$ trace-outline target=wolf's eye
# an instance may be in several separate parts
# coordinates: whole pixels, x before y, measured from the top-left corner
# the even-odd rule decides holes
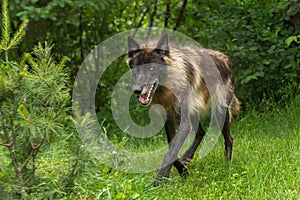
[[[151,71],[153,71],[155,68],[152,66],[150,66],[149,69]]]

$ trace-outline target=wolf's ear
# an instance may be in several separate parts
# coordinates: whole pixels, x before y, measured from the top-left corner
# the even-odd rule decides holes
[[[168,35],[166,32],[160,40],[159,40],[155,49],[155,50],[158,54],[167,55],[169,52],[169,42]]]
[[[140,52],[140,46],[132,37],[128,36],[127,42],[128,42],[127,48],[128,54],[129,57],[133,57],[133,55],[137,53],[139,50]]]

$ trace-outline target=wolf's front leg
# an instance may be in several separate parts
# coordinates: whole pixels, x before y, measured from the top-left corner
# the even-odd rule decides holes
[[[178,155],[181,148],[187,136],[191,130],[191,121],[190,116],[187,110],[185,111],[187,112],[182,112],[180,124],[178,130],[178,132],[174,139],[173,139],[169,145],[169,150],[165,155],[163,163],[158,171],[157,177],[155,183],[155,185],[157,185],[168,178],[169,176],[170,171],[171,167],[173,164],[178,164],[176,165],[182,164],[183,173],[186,175],[188,174],[187,167],[181,163],[178,159]]]
[[[175,115],[175,111],[173,110],[171,114],[168,115],[165,124],[165,129],[167,137],[168,144],[170,145],[172,140],[173,140],[176,135]],[[178,158],[173,164],[173,165],[177,170],[182,177],[184,177],[188,175],[188,170],[184,163]],[[166,168],[164,171],[168,171]]]

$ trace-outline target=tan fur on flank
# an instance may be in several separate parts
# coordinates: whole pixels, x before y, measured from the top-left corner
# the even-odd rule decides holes
[[[160,104],[168,110],[173,106],[179,105],[182,100],[180,95],[175,96],[173,92],[170,89],[177,92],[182,93],[189,89],[193,92],[189,93],[188,102],[189,111],[192,113],[196,112],[205,113],[210,106],[211,102],[211,98],[210,93],[204,82],[201,63],[202,63],[203,55],[208,54],[219,68],[219,72],[227,71],[232,73],[231,62],[228,57],[223,53],[215,50],[200,48],[193,46],[188,46],[180,47],[170,44],[170,51],[169,55],[164,57],[165,60],[169,68],[165,82],[161,83],[164,87],[159,87],[156,92],[153,98],[152,104]],[[233,121],[240,112],[240,102],[234,94],[234,81],[233,76],[226,81],[223,88],[226,90],[225,105],[229,107],[230,121]],[[152,41],[141,44],[142,53],[146,54],[153,51],[156,47],[157,41]],[[129,64],[130,57],[125,61]]]

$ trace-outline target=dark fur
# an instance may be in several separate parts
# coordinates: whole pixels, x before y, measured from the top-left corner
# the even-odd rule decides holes
[[[139,96],[140,102],[146,105],[153,104],[160,104],[167,110],[167,117],[165,125],[165,129],[170,149],[166,155],[163,163],[158,172],[158,182],[163,177],[168,177],[172,163],[182,176],[188,174],[187,163],[191,161],[197,148],[205,133],[199,121],[199,115],[203,114],[211,106],[215,107],[216,118],[220,119],[224,118],[224,125],[219,121],[225,141],[225,156],[227,161],[231,160],[233,139],[230,135],[230,123],[238,114],[240,110],[240,105],[239,101],[234,94],[234,79],[229,58],[224,54],[218,51],[190,46],[176,46],[168,43],[168,37],[166,34],[158,41],[151,41],[140,44],[136,42],[133,38],[128,37],[128,57],[126,61],[132,72],[134,83],[132,88],[134,93]],[[181,147],[192,127],[197,128],[194,142],[180,160],[178,154]],[[175,129],[176,116],[180,116],[180,122],[177,133]],[[216,80],[216,82],[206,83],[210,80]]]

